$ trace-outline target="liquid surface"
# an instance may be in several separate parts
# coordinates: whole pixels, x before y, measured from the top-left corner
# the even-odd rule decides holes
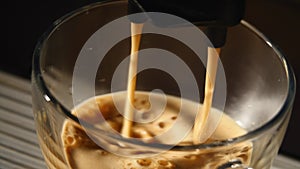
[[[109,152],[100,147],[89,138],[84,129],[73,121],[66,120],[63,127],[61,136],[63,143],[65,156],[67,160],[68,164],[71,169],[88,169],[92,168],[97,169],[156,169],[160,168],[169,169],[214,169],[230,160],[237,159],[248,165],[252,152],[252,144],[247,142],[236,145],[229,146],[212,149],[208,149],[187,151],[174,151],[170,150],[154,156],[145,158],[135,158],[119,156]],[[133,123],[132,128],[132,137],[144,139],[145,143],[155,136],[165,133],[169,129],[170,129],[178,118],[178,114],[180,107],[187,116],[192,106],[200,106],[197,103],[171,96],[167,96],[167,103],[162,113],[157,113],[154,105],[150,103],[157,103],[153,99],[149,102],[149,93],[145,92],[136,92],[134,101],[134,105],[137,110],[134,114],[141,114],[135,118],[141,117],[145,119],[154,119],[153,121],[145,123]],[[91,123],[99,126],[103,125],[103,121],[99,121],[97,117],[99,108],[106,122],[117,132],[121,132],[123,117],[119,112],[113,100],[120,103],[125,102],[126,92],[120,92],[96,97],[85,102],[74,109],[73,113],[80,118]],[[206,142],[207,143],[217,140],[222,140],[239,136],[247,133],[236,122],[227,115],[223,114],[218,126],[215,131]],[[192,131],[184,137],[182,141],[177,144],[181,145],[193,145]],[[156,93],[154,99],[159,100],[165,96]],[[219,111],[212,109],[211,113],[219,117]],[[162,141],[162,143],[172,141],[172,136]],[[183,102],[182,107],[179,106],[181,101]],[[95,104],[91,103],[96,100]]]

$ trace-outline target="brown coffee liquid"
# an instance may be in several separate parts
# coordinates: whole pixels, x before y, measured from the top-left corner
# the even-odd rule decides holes
[[[234,159],[239,160],[245,164],[249,163],[252,151],[252,144],[248,142],[242,143],[235,145],[230,145],[220,148],[185,151],[174,151],[170,150],[157,155],[145,158],[135,158],[119,156],[106,151],[96,144],[88,137],[83,128],[76,123],[70,120],[65,120],[61,136],[65,154],[70,169],[73,169],[155,169],[161,168],[168,169],[213,169]],[[96,119],[100,110],[107,123],[117,132],[121,132],[123,124],[123,117],[119,112],[115,104],[124,104],[126,97],[126,92],[119,92],[95,97],[86,101],[74,109],[72,113],[77,115],[78,117],[95,125],[102,126],[104,122]],[[161,115],[153,121],[149,123],[140,123],[134,122],[131,127],[131,137],[140,138],[147,142],[153,137],[162,134],[172,127],[177,119],[180,108],[184,110],[186,116],[189,116],[190,108],[196,106],[202,106],[197,103],[172,96],[167,96],[167,104]],[[225,114],[217,110],[212,108],[211,111],[213,118],[222,115],[219,125],[210,137],[205,143],[237,137],[245,134],[247,132],[239,126],[235,121]],[[137,91],[135,93],[134,105],[138,111],[134,113],[141,113],[141,116],[147,118],[156,112],[150,110],[151,105],[149,99],[149,93]],[[193,132],[189,132],[178,145],[193,145]],[[155,94],[156,100],[165,96],[160,94]],[[182,101],[182,107],[178,107]],[[169,140],[162,140],[167,143]],[[96,101],[96,105],[92,102]]]
[[[61,136],[63,143],[65,156],[69,167],[73,169],[161,169],[215,169],[231,160],[239,160],[245,164],[249,164],[252,152],[252,144],[248,142],[220,148],[176,152],[171,150],[148,158],[136,158],[120,156],[105,150],[99,146],[89,138],[82,127],[76,123],[70,120],[66,120],[63,127]],[[162,134],[172,127],[178,116],[180,102],[184,101],[182,109],[186,112],[194,113],[188,108],[201,104],[167,95],[167,105],[161,115],[154,120],[148,123],[143,123],[133,122],[136,115],[146,118],[156,113],[150,110],[151,104],[149,100],[149,92],[135,92],[138,54],[143,24],[136,24],[132,23],[131,27],[132,31],[132,43],[127,87],[127,91],[98,96],[90,100],[96,100],[96,105],[88,100],[74,109],[72,113],[81,119],[100,127],[105,123],[97,118],[100,112],[111,128],[125,137],[140,138],[148,143],[154,137]],[[202,106],[196,117],[193,131],[187,134],[178,145],[190,145],[202,143],[209,143],[215,141],[229,139],[243,135],[247,132],[239,126],[235,121],[225,114],[215,109],[211,108],[219,53],[220,49],[208,48],[208,60],[205,87],[205,98]],[[215,130],[208,134],[202,134],[210,132],[205,131],[206,127],[210,123],[209,114],[211,118],[217,118],[222,117]],[[113,94],[123,105],[124,117],[118,110],[113,99]],[[159,140],[163,143],[168,143],[172,137],[163,140]],[[140,111],[134,111],[135,108]]]
[[[195,144],[197,144],[205,142],[213,131],[204,131],[208,128],[206,128],[208,122],[207,122],[212,105],[214,91],[216,74],[217,70],[219,57],[221,50],[220,48],[212,48],[208,47],[208,51],[207,64],[206,70],[205,89],[204,101],[203,104],[202,111],[197,114],[194,125],[193,138],[194,145]],[[215,129],[215,126],[210,129]]]
[[[127,96],[124,113],[125,118],[124,119],[123,126],[121,132],[122,136],[126,137],[130,137],[131,135],[131,129],[133,121],[133,119],[134,113],[133,115],[134,108],[133,106],[135,88],[136,86],[136,77],[138,61],[138,52],[140,44],[141,35],[143,26],[143,24],[141,24],[131,23],[131,48],[130,59],[128,76],[127,85]]]
[[[214,88],[219,56],[221,49],[217,48],[218,49],[208,47],[208,56],[206,76],[205,85],[205,95],[203,105],[203,111],[199,112],[195,120],[194,125],[193,140],[194,144],[204,143],[209,137],[209,135],[214,131],[206,131],[207,121],[210,111],[212,104]],[[136,85],[136,75],[138,60],[138,53],[140,42],[142,32],[143,24],[131,23],[131,49],[129,69],[128,77],[127,90],[127,96],[125,108],[124,113],[125,111],[124,117],[125,116],[121,132],[124,137],[131,137],[131,130],[134,113],[133,101],[134,97],[134,93]],[[215,127],[211,127],[211,129],[215,129]]]

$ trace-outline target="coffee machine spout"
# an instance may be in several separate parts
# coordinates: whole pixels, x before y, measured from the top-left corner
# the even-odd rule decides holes
[[[211,42],[214,48],[219,48],[225,45],[227,28],[236,25],[240,22],[244,15],[245,7],[245,0],[128,0],[128,10],[129,14],[139,13],[144,12],[159,12],[171,14],[182,18],[202,28],[204,32]],[[135,18],[131,18],[131,21],[135,23],[140,23],[145,22],[147,18],[145,13],[145,17]],[[154,23],[159,26],[167,26],[162,23],[155,23],[155,19],[151,18]]]

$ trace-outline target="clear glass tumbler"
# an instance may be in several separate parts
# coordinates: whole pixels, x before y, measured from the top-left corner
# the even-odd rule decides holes
[[[104,169],[117,168],[187,168],[208,169],[243,168],[269,169],[274,158],[277,154],[286,130],[291,113],[295,92],[295,80],[291,68],[280,51],[260,32],[245,21],[238,25],[228,29],[227,41],[222,50],[220,58],[224,69],[226,80],[226,100],[224,113],[230,117],[244,128],[248,132],[238,137],[196,145],[176,145],[166,152],[145,158],[120,156],[116,155],[105,157],[95,166],[89,166],[93,163],[80,163],[86,158],[97,161],[106,152],[91,141],[86,143],[99,152],[88,157],[79,157],[75,160],[66,156],[65,140],[63,140],[62,134],[66,120],[78,128],[82,127],[77,117],[71,113],[74,107],[73,100],[73,94],[72,79],[77,59],[86,41],[99,29],[114,20],[127,15],[127,1],[109,1],[92,4],[70,13],[56,21],[52,26],[41,38],[36,47],[33,59],[32,82],[33,108],[37,133],[41,149],[49,169],[86,168]],[[167,37],[148,34],[142,36],[141,49],[158,48],[171,51],[179,56],[190,68],[193,73],[200,88],[199,92],[202,99],[205,76],[205,68],[200,60],[184,45]],[[94,81],[96,95],[102,95],[111,93],[112,79],[115,69],[130,53],[130,37],[123,39],[111,48],[101,63]],[[137,90],[148,91],[159,89],[170,96],[180,96],[178,86],[168,74],[153,69],[141,72],[138,76]],[[114,136],[100,129],[93,128],[92,131],[97,141],[119,143],[114,146],[130,145],[130,151],[136,153],[145,153],[161,149],[163,144],[147,143]],[[236,153],[251,151],[250,155],[236,155]],[[126,78],[127,68],[120,72],[125,72],[124,84],[126,84]],[[120,90],[126,90],[126,85],[121,85]],[[193,158],[202,160],[193,162]],[[85,135],[84,130],[80,130],[81,134]],[[181,74],[182,78],[187,75]],[[103,46],[99,45],[99,50]],[[69,138],[71,143],[73,138]],[[72,151],[76,152],[76,147]],[[173,159],[178,159],[174,163]]]

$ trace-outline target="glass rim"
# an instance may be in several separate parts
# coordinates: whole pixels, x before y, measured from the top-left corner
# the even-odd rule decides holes
[[[173,146],[172,150],[184,150],[207,149],[211,148],[227,146],[233,144],[237,144],[244,141],[249,140],[259,135],[263,132],[271,128],[280,122],[281,119],[287,117],[284,117],[291,107],[292,106],[296,91],[296,82],[294,73],[291,67],[287,61],[282,51],[276,46],[261,32],[256,28],[247,22],[242,19],[240,25],[247,29],[263,41],[275,52],[277,56],[281,61],[284,68],[287,79],[288,86],[285,100],[280,109],[273,118],[268,121],[261,126],[240,136],[233,138],[211,142],[212,143],[203,143],[195,145],[177,145]],[[120,0],[105,0],[107,1],[98,2],[90,4],[72,11],[61,17],[54,22],[44,33],[40,38],[37,43],[33,53],[32,68],[32,81],[34,81],[38,88],[39,92],[43,95],[45,100],[52,103],[55,107],[61,110],[66,117],[77,123],[82,127],[82,120],[80,120],[75,116],[63,105],[54,97],[48,89],[42,75],[40,67],[40,59],[41,53],[43,49],[43,45],[56,29],[60,25],[79,14],[88,10],[96,8],[99,6],[106,5],[122,3],[127,3],[126,1]],[[118,137],[111,135],[112,138],[121,141],[147,147],[154,147],[160,149],[164,147],[170,145],[159,143],[148,143],[130,138]],[[91,128],[95,128],[91,125],[87,123],[83,125]]]

